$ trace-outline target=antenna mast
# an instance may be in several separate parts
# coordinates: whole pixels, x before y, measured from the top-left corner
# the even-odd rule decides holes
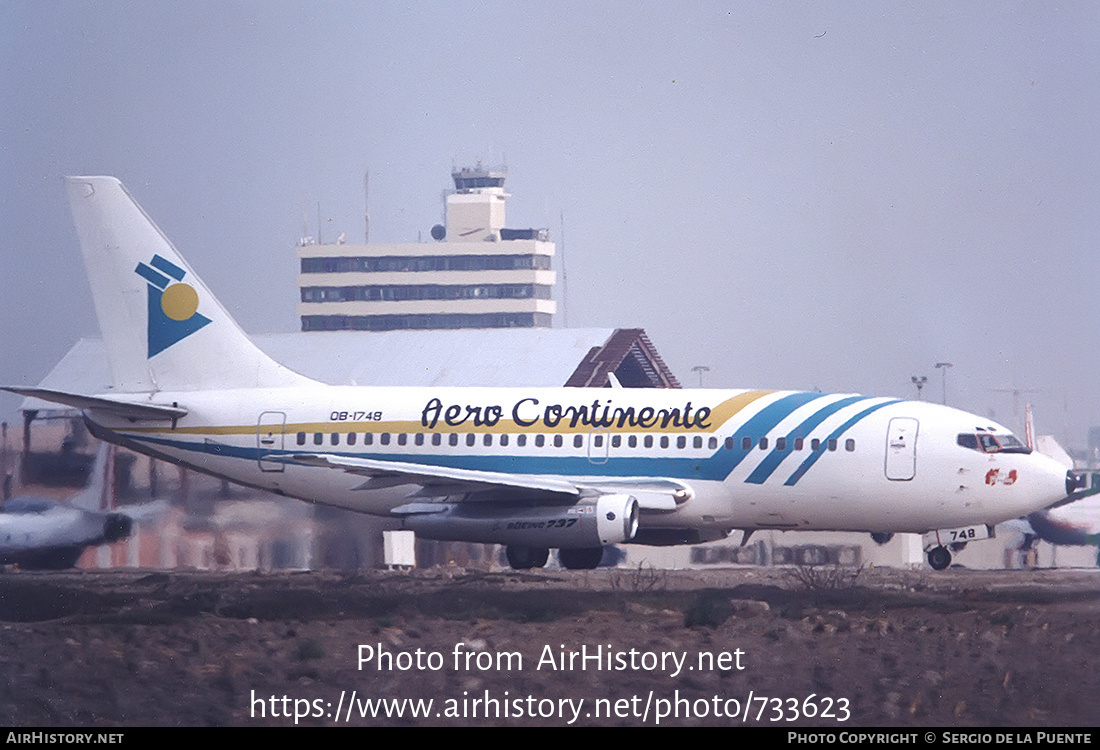
[[[561,251],[562,283],[562,314],[563,328],[568,328],[567,284],[565,248],[564,221],[564,211],[559,214],[560,229]]]

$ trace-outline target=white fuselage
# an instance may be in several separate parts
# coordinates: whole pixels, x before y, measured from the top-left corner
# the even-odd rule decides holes
[[[409,501],[414,482],[362,490],[363,476],[277,460],[299,454],[326,454],[534,477],[560,477],[578,483],[618,480],[670,479],[690,488],[690,499],[671,510],[642,512],[641,528],[744,529],[759,528],[915,532],[1008,520],[1048,505],[1065,496],[1065,470],[1038,453],[985,453],[958,445],[959,433],[1008,431],[982,418],[935,404],[862,396],[783,391],[603,389],[391,388],[319,386],[309,387],[156,393],[157,403],[177,403],[189,412],[175,424],[131,421],[93,410],[86,412],[98,436],[238,482],[313,502],[382,515]]]

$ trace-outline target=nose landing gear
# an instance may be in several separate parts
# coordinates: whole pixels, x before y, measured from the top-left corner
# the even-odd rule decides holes
[[[942,546],[936,546],[927,552],[927,559],[930,566],[935,570],[943,570],[949,567],[952,558],[951,554],[947,548]]]

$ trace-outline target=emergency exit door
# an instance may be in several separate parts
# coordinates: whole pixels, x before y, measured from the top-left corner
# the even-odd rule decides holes
[[[262,458],[269,453],[279,453],[283,451],[284,445],[285,424],[286,416],[284,412],[266,411],[259,416],[257,430],[257,437],[258,459],[260,470],[268,472],[284,472],[285,465],[280,462],[266,461]]]

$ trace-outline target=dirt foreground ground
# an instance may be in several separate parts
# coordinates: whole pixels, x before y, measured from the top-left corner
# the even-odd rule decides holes
[[[253,575],[127,572],[123,573],[0,573],[0,726],[412,725],[497,726],[510,725],[710,725],[862,727],[1075,727],[1100,725],[1100,572],[1088,571],[929,572],[735,569],[699,572],[604,570],[582,573],[494,573],[444,569],[406,573]]]

